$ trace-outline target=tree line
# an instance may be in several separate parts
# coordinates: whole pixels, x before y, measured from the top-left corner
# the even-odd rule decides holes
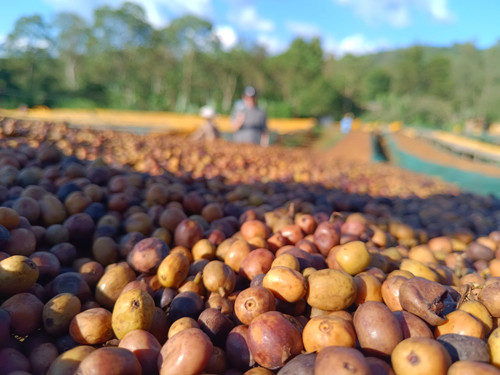
[[[338,120],[346,111],[369,120],[394,121],[440,127],[474,118],[491,122],[500,120],[500,42],[488,49],[479,49],[471,42],[443,48],[416,45],[412,47],[362,56],[346,55],[338,59],[322,50],[320,38],[305,39],[297,37],[282,54],[272,55],[264,47],[245,41],[228,50],[224,49],[209,21],[190,15],[175,19],[163,28],[156,28],[148,22],[144,9],[139,5],[129,2],[117,8],[105,6],[96,9],[90,21],[72,13],[59,13],[50,21],[37,14],[18,19],[0,49],[0,107],[14,108],[20,105],[79,108],[107,108],[196,112],[203,105],[212,104],[219,113],[228,113],[246,85],[251,84],[259,90],[261,103],[272,117],[308,117],[331,116]]]

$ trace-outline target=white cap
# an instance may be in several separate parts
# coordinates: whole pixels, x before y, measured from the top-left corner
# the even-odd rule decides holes
[[[214,108],[208,105],[204,106],[203,106],[200,111],[200,116],[207,119],[214,118],[216,114]]]

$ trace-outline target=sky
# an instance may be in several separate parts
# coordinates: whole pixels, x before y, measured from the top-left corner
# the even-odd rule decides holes
[[[296,37],[308,38],[319,37],[325,51],[339,57],[348,53],[359,55],[412,46],[416,44],[445,47],[458,43],[472,42],[479,48],[489,48],[500,40],[500,30],[498,19],[500,12],[500,1],[496,0],[134,0],[145,9],[149,22],[159,28],[167,26],[172,19],[188,14],[193,14],[210,21],[224,46],[229,49],[240,41],[254,42],[267,48],[270,53],[278,54],[286,50]],[[21,17],[39,14],[48,22],[60,11],[71,11],[91,21],[94,8],[106,5],[117,8],[125,1],[119,0],[0,0],[0,44],[14,28],[15,22]]]

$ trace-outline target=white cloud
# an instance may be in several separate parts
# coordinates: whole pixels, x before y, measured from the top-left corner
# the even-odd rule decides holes
[[[334,38],[330,36],[325,38],[323,44],[323,49],[339,58],[347,54],[351,54],[357,56],[375,53],[384,50],[390,49],[390,45],[387,41],[379,39],[380,40],[368,40],[363,34],[354,34],[342,39],[343,40],[338,41]]]
[[[296,35],[307,38],[315,37],[321,35],[321,31],[316,25],[309,23],[297,21],[286,21],[285,27],[291,32]]]
[[[257,44],[264,47],[271,55],[276,55],[284,52],[288,47],[286,43],[282,40],[274,36],[264,33],[257,35],[256,40]]]
[[[93,14],[94,8],[106,5],[114,6],[120,3],[119,2],[113,1],[107,1],[107,2],[99,0],[95,1],[75,0],[71,1],[59,0],[44,0],[42,1],[52,7],[54,11],[59,12],[70,12],[75,13],[89,20]]]
[[[453,21],[455,18],[455,16],[448,8],[447,0],[427,0],[426,2],[429,7],[429,11],[433,17],[437,20],[442,21]]]
[[[412,13],[417,10],[427,13],[435,20],[441,22],[448,22],[454,20],[455,17],[449,8],[448,0],[332,0],[340,5],[352,7],[357,14],[367,22],[374,24],[386,23],[399,28],[405,27],[411,24],[412,17]]]
[[[262,17],[258,15],[257,10],[254,6],[249,5],[239,8],[235,9],[229,13],[229,18],[230,22],[240,27],[245,30],[252,30],[262,32],[269,32],[274,31],[275,25],[273,21]]]
[[[214,29],[214,34],[217,36],[220,41],[222,45],[223,49],[228,50],[235,46],[238,41],[238,38],[236,33],[234,29],[230,26],[226,25],[221,25],[223,26],[215,26]]]
[[[141,5],[144,9],[149,22],[158,27],[164,26],[170,21],[169,17],[177,17],[186,14],[193,14],[203,18],[211,17],[213,14],[212,0],[132,0],[137,4]],[[66,0],[43,0],[48,4],[52,6],[56,11],[69,11],[74,12],[88,18],[90,18],[95,8],[103,6],[118,7],[122,5],[127,0],[74,0],[70,1]]]
[[[136,2],[141,3],[152,3],[160,7],[164,7],[174,14],[175,16],[185,14],[187,13],[194,14],[203,18],[211,18],[213,11],[212,4],[212,0],[135,0]]]
[[[162,14],[159,7],[159,2],[152,0],[144,0],[140,1],[135,1],[139,4],[144,8],[148,20],[154,27],[160,27],[165,26],[166,22],[165,18]]]

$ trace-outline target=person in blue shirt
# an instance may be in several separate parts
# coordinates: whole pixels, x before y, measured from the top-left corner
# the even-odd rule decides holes
[[[342,133],[349,133],[351,129],[353,120],[352,115],[353,114],[348,113],[344,115],[344,116],[340,122],[340,128]]]

